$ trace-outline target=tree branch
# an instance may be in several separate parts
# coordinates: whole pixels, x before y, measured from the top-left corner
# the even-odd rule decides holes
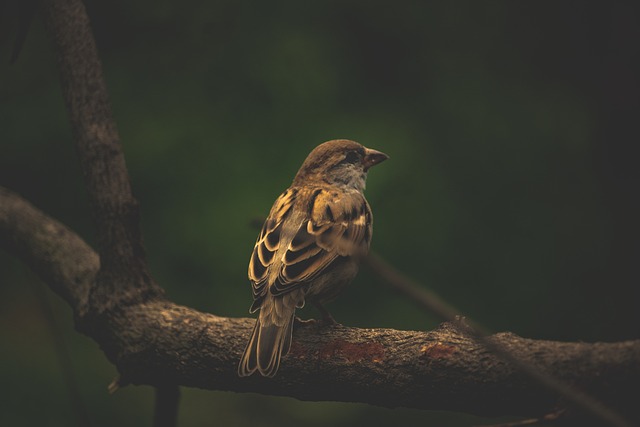
[[[163,295],[163,291],[153,280],[148,270],[139,222],[139,206],[133,195],[118,132],[113,116],[99,58],[86,11],[81,0],[46,0],[45,5],[48,27],[53,39],[57,56],[61,85],[88,194],[97,231],[98,252],[101,260],[101,268],[96,278],[97,286],[92,289],[89,308],[98,314],[117,305],[134,303]]]
[[[52,219],[16,194],[0,186],[0,245],[26,263],[56,293],[66,301],[76,313],[84,313],[87,309],[89,293],[100,264],[99,256],[83,240],[64,225]]]
[[[382,406],[461,411],[481,415],[504,415],[537,416],[551,412],[560,402],[511,365],[490,352],[452,324],[446,323],[434,331],[420,332],[311,325],[296,327],[292,351],[283,361],[279,375],[272,379],[258,377],[240,378],[236,376],[236,366],[254,321],[246,318],[225,318],[203,313],[162,300],[152,300],[141,304],[123,306],[105,314],[101,328],[82,329],[100,344],[110,361],[116,365],[121,375],[121,384],[133,383],[163,386],[168,383],[201,388],[289,396],[304,400],[324,400],[367,403]],[[507,349],[516,357],[567,383],[590,393],[638,422],[634,399],[640,392],[640,340],[615,343],[567,343],[525,339],[509,333],[491,335],[489,340]],[[34,267],[40,276],[76,310],[81,308],[98,269],[98,259],[89,246],[68,229],[7,190],[0,189],[0,242],[7,250]]]

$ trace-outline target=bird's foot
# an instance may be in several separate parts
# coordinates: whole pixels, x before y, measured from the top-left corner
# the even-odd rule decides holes
[[[323,305],[318,302],[313,302],[313,303],[320,313],[322,317],[321,321],[323,326],[338,326],[341,325],[337,322],[336,322],[332,315],[325,309]]]
[[[326,312],[325,314],[324,312],[321,320],[321,324],[324,326],[340,326],[340,325],[333,317],[330,313]]]

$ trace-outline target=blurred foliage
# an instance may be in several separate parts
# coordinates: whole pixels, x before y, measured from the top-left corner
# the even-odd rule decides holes
[[[638,6],[619,3],[553,2],[302,2],[125,0],[106,2],[87,0],[135,191],[142,205],[144,236],[153,273],[174,301],[221,315],[245,317],[251,298],[245,270],[257,232],[250,221],[266,216],[273,200],[289,183],[307,153],[318,143],[342,136],[388,153],[392,159],[370,173],[367,195],[376,217],[373,249],[476,320],[495,330],[508,330],[532,338],[572,340],[621,340],[640,336],[640,315],[637,309],[640,249],[640,174],[635,153],[640,85]],[[16,191],[90,241],[94,238],[88,205],[57,80],[55,59],[40,16],[36,17],[17,62],[9,67],[12,43],[5,31],[0,55],[0,184]],[[2,380],[0,425],[29,426],[72,425],[74,418],[52,343],[50,326],[45,322],[33,290],[39,280],[18,261],[0,253],[0,376]],[[457,414],[385,409],[353,404],[315,403],[263,396],[184,390],[180,418],[183,426],[362,425],[466,425],[484,420]],[[132,386],[108,397],[105,387],[116,373],[93,342],[73,331],[71,311],[54,295],[50,299],[73,359],[85,404],[97,425],[150,425],[152,390]],[[347,325],[428,330],[439,321],[394,293],[364,270],[349,289],[329,307],[337,320]],[[305,308],[303,317],[317,314]]]

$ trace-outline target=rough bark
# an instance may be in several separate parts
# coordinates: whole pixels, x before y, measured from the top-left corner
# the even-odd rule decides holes
[[[117,307],[85,325],[82,317],[77,318],[79,328],[97,341],[121,374],[121,384],[146,384],[162,387],[173,384],[210,389],[289,396],[304,400],[325,400],[368,403],[380,406],[462,411],[475,414],[537,416],[550,412],[562,404],[557,397],[542,389],[526,375],[489,351],[449,322],[430,332],[351,328],[343,326],[325,327],[316,324],[296,327],[291,353],[285,357],[278,375],[272,379],[258,377],[238,378],[236,366],[253,324],[253,319],[220,317],[156,299],[141,303]],[[99,267],[98,258],[91,248],[71,231],[7,190],[0,189],[0,244],[34,268],[40,276],[77,311],[82,309]],[[590,393],[630,416],[634,411],[634,400],[640,393],[640,341],[612,343],[571,343],[525,339],[510,333],[499,333],[489,338],[518,357],[549,374]]]
[[[92,289],[89,297],[90,309],[98,314],[117,305],[134,303],[163,295],[163,291],[153,280],[148,270],[139,221],[139,206],[131,191],[131,186],[118,131],[113,116],[100,61],[86,11],[80,0],[46,0],[45,5],[48,27],[54,43],[63,95],[69,116],[75,144],[90,202],[97,233],[97,247],[102,266],[96,277],[97,286]]]

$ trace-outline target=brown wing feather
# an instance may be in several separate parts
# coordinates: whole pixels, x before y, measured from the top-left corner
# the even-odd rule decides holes
[[[254,299],[257,299],[265,293],[269,271],[275,260],[274,256],[281,244],[281,233],[285,219],[290,215],[298,190],[294,188],[288,189],[277,199],[272,208],[268,219],[266,220],[255,244],[248,268],[248,276],[252,284]],[[253,305],[251,311],[255,311]]]
[[[363,256],[368,250],[371,234],[372,218],[370,209],[364,197],[358,193],[353,193],[346,197],[325,189],[314,189],[313,194],[313,205],[308,207],[309,217],[303,220],[280,260],[272,266],[281,270],[270,288],[270,292],[275,295],[283,294],[297,288],[313,279],[333,262],[338,256]]]

